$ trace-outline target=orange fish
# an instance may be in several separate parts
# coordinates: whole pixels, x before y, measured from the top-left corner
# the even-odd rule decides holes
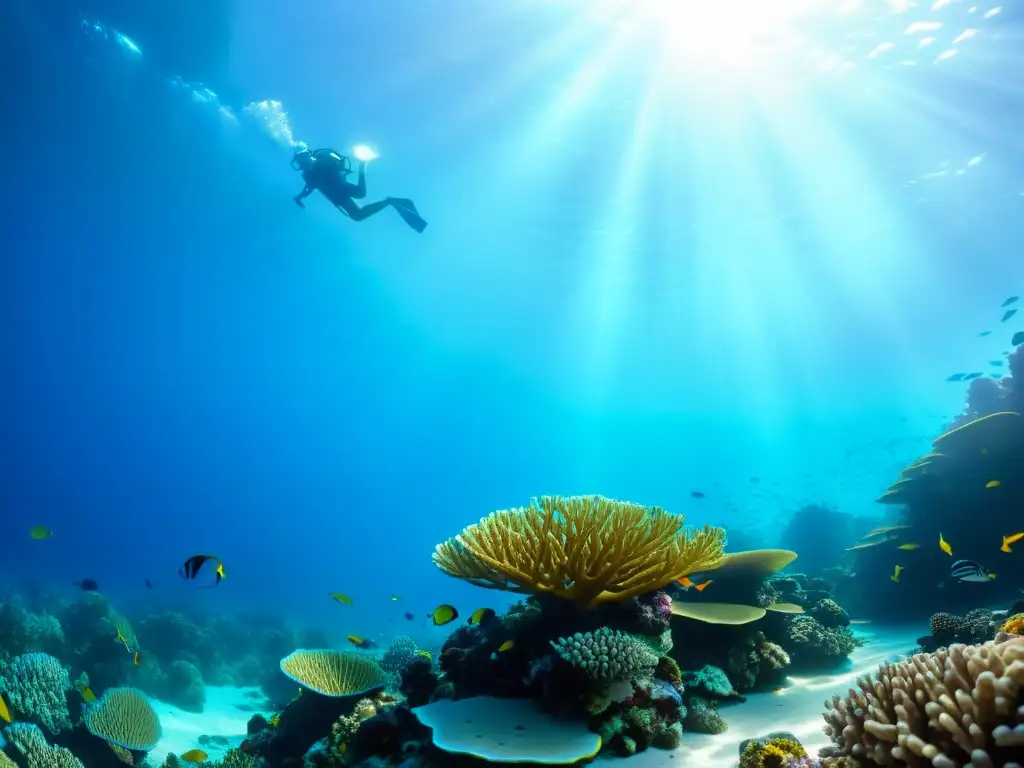
[[[693,588],[700,592],[707,588],[711,584],[713,580],[708,580],[697,584],[687,577],[685,576],[677,580],[678,583],[686,589]]]

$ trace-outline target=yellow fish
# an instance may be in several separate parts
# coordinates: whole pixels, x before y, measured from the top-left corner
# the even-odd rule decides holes
[[[0,719],[8,723],[12,723],[12,718],[7,705],[4,698],[2,694],[0,694]]]
[[[49,538],[53,535],[52,531],[44,526],[39,525],[31,528],[29,532],[31,537],[36,540],[41,540]]]
[[[442,604],[433,610],[429,616],[432,620],[435,626],[443,626],[458,618],[458,612],[454,606],[447,604]]]
[[[226,578],[226,574],[223,563],[220,563],[216,569],[215,572],[220,579]],[[194,751],[199,751],[198,749]]]
[[[330,593],[330,597],[337,602],[342,604],[351,605],[353,604],[353,599],[346,594],[338,592]]]
[[[368,647],[369,643],[364,637],[355,634],[351,634],[346,636],[347,640],[351,643],[357,647]]]
[[[96,700],[95,694],[93,692],[88,686],[83,686],[79,688],[79,692],[83,698],[87,702],[92,702]]]
[[[191,763],[200,763],[208,760],[208,754],[200,749],[192,749],[180,755],[180,759]]]
[[[433,658],[429,651],[423,650],[417,650],[415,655],[425,658],[431,661]]]
[[[117,627],[116,634],[116,639],[122,642],[128,652],[131,653],[131,648],[121,629]]]
[[[942,534],[940,531],[939,538],[939,546],[942,551],[948,555],[952,557],[952,553],[951,546],[944,539]]]
[[[894,583],[899,583],[899,578],[902,571],[905,570],[903,566],[897,565],[896,564],[893,575],[889,577]]]
[[[133,658],[134,664],[135,666],[139,666],[141,661],[140,653],[137,650],[134,654]]]
[[[992,480],[985,484],[986,489],[990,489],[999,487],[1001,485],[1001,481],[997,480]]]
[[[897,549],[905,551],[913,551],[919,548],[921,546],[916,543],[907,543],[898,546]]]
[[[1001,551],[1009,553],[1012,551],[1010,545],[1020,541],[1024,536],[1024,532],[1022,532],[1003,537],[1003,542],[1001,547]]]
[[[271,717],[268,722],[271,728],[278,728],[280,721],[280,714],[274,713]]]
[[[514,640],[510,639],[501,644],[498,649],[499,653],[505,652],[511,650],[515,644]]]
[[[482,624],[494,618],[496,613],[493,609],[487,608],[481,608],[474,611],[468,619],[468,624],[473,625]]]

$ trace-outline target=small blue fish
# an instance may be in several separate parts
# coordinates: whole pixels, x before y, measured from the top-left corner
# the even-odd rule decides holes
[[[1001,305],[1001,308],[1005,308],[1015,303],[1019,300],[1019,296],[1011,296],[1005,299]]]
[[[1002,322],[1005,322],[1011,318],[1017,313],[1017,309],[1010,309],[1005,312],[1002,318]]]

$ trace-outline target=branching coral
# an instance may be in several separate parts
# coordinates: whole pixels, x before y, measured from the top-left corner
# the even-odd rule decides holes
[[[611,500],[598,496],[543,497],[524,508],[496,512],[463,530],[461,534],[437,546],[433,560],[447,574],[487,588],[554,595],[581,605],[622,601],[653,590],[690,573],[713,569],[723,557],[724,530],[707,526],[699,530],[683,528],[684,516],[670,514],[659,508]]]
[[[1004,766],[1024,751],[1024,725],[1021,720],[1024,703],[1024,636],[1000,642],[993,641],[977,646],[956,645],[880,666],[876,675],[861,678],[846,698],[835,697],[825,705],[826,732],[837,746],[822,751],[825,756],[852,756],[871,766],[907,765],[915,767],[954,768],[970,763],[975,766]]]
[[[11,705],[17,712],[40,723],[52,733],[71,728],[71,724],[65,695],[71,688],[69,675],[56,658],[42,653],[29,653],[14,658],[2,671],[0,678],[0,691],[6,691]]]
[[[582,671],[591,679],[597,682],[610,682],[651,677],[658,662],[658,657],[647,644],[627,633],[602,627],[592,632],[580,633],[550,642],[556,652],[565,660]]]

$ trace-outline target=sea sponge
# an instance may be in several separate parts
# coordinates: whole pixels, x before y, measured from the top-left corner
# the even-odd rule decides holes
[[[384,686],[387,681],[386,673],[375,661],[363,655],[332,650],[314,650],[298,649],[280,661],[281,671],[288,677],[309,689],[326,696],[341,697],[365,693]]]
[[[714,569],[722,558],[725,530],[708,526],[698,530],[683,527],[684,516],[666,513],[661,508],[611,500],[598,496],[543,497],[524,508],[496,512],[463,530],[461,534],[437,546],[432,560],[444,573],[487,588],[552,595],[583,605],[623,601],[661,587],[690,573]]]
[[[660,658],[642,641],[627,633],[602,627],[592,632],[581,633],[551,641],[551,645],[562,658],[585,673],[592,681],[605,683],[651,677]]]
[[[821,625],[827,628],[844,627],[850,625],[850,618],[846,611],[837,603],[833,599],[826,598],[818,601],[810,611],[811,617],[818,621]]]
[[[803,615],[792,618],[788,630],[788,637],[785,643],[787,650],[799,661],[832,661],[847,657],[857,647],[861,644],[849,629],[840,627],[829,628],[823,626],[811,616]]]
[[[53,733],[72,728],[65,694],[72,689],[68,673],[57,659],[44,653],[28,653],[14,658],[9,664],[5,664],[0,682],[0,691],[6,691],[11,707],[22,715],[39,723]]]
[[[1024,613],[1019,613],[1006,619],[1000,627],[998,631],[1016,635],[1024,635]]]
[[[881,765],[932,765],[936,768],[954,768],[970,763],[976,766],[1009,766],[1008,759],[1024,751],[1024,733],[1019,716],[1024,702],[1024,636],[1000,642],[991,641],[974,647],[956,644],[932,653],[921,653],[900,662],[882,664],[875,676],[862,676],[846,698],[835,697],[826,703],[825,730],[836,746],[822,750],[822,756],[849,756]]]
[[[728,724],[717,711],[713,702],[700,696],[688,696],[686,700],[686,716],[683,724],[686,730],[700,733],[717,734],[725,732],[728,728]]]
[[[83,719],[87,728],[93,735],[129,750],[147,751],[153,748],[162,737],[162,728],[157,714],[149,700],[141,691],[131,688],[115,688],[107,690],[101,698],[88,705],[83,712]]]
[[[40,728],[34,724],[22,723],[14,723],[5,730],[5,735],[27,759],[28,768],[84,768],[83,763],[69,750],[62,747],[50,746]]]
[[[773,735],[743,742],[741,754],[739,768],[789,768],[793,764],[801,766],[806,764],[799,762],[808,757],[806,751],[799,741],[784,735]]]

